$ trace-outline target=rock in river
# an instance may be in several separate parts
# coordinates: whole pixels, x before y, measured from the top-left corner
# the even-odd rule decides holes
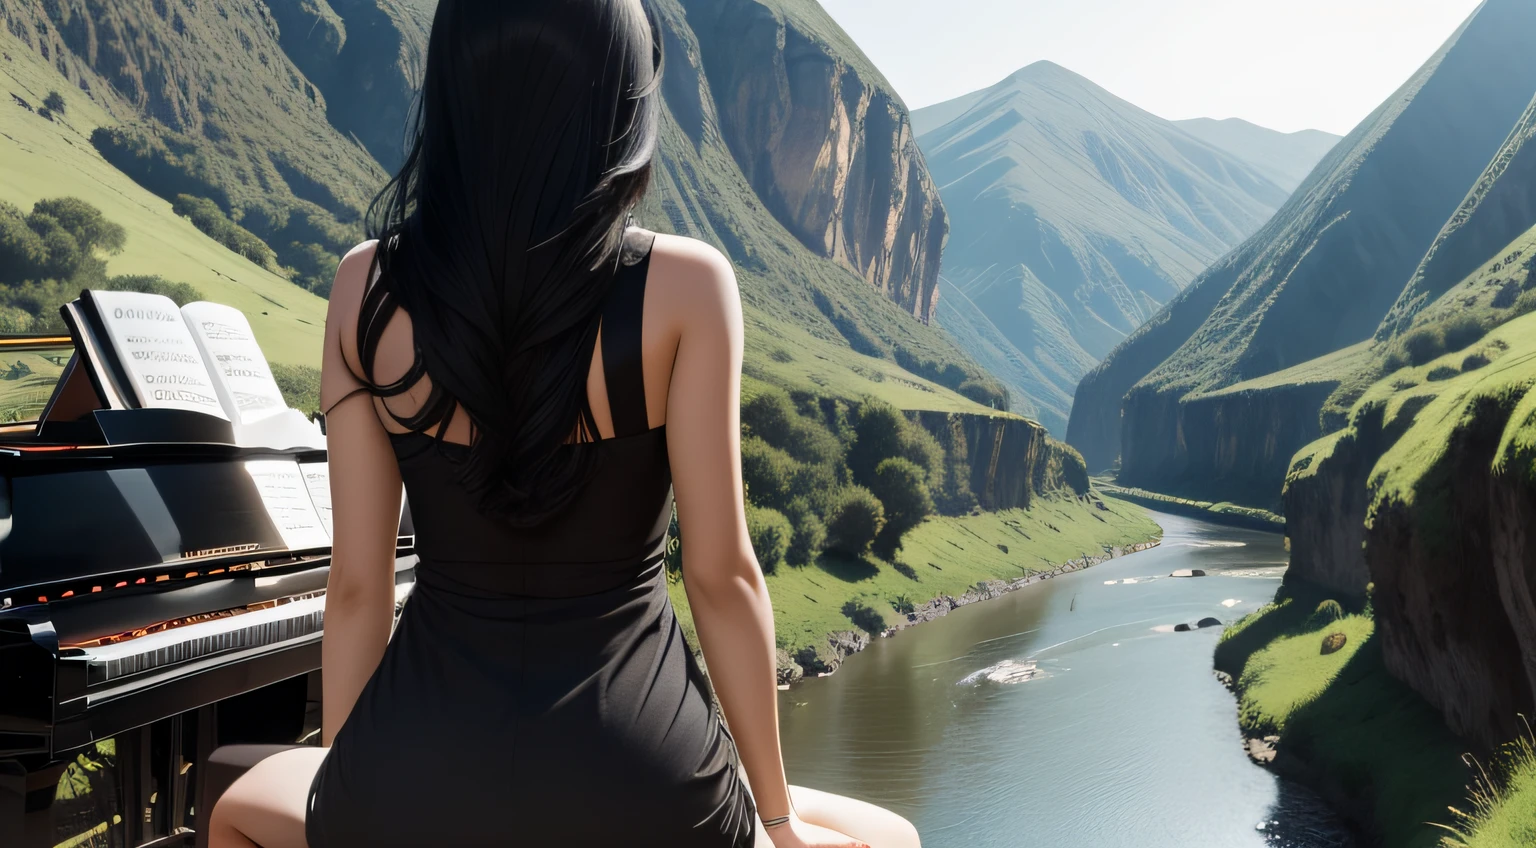
[[[1206,576],[1206,572],[1200,569],[1179,569],[1170,574],[1171,577],[1181,577],[1185,578],[1198,577],[1202,577]]]

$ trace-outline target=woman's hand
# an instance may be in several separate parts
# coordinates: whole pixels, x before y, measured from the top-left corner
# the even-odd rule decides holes
[[[865,843],[833,830],[804,822],[797,815],[791,814],[790,822],[766,829],[775,848],[872,848]]]

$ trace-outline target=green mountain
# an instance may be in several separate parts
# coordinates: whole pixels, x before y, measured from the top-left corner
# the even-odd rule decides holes
[[[1504,246],[1536,223],[1536,145],[1530,141],[1536,134],[1536,103],[1534,99],[1453,215],[1447,221],[1376,333],[1377,340],[1385,340],[1410,328],[1416,316]],[[1502,295],[1512,303],[1518,291],[1512,289]],[[1518,286],[1518,281],[1511,279],[1506,282]]]
[[[1072,390],[1083,374],[1223,252],[1257,229],[1285,199],[1287,191],[1244,160],[1116,97],[1082,77],[1050,62],[1036,62],[983,91],[915,111],[913,125],[951,217],[939,318],[964,347],[1007,383],[1022,406],[1057,433],[1064,430]]]
[[[1268,225],[1213,266],[1117,349],[1079,384],[1067,436],[1094,468],[1107,467],[1120,457],[1122,479],[1131,485],[1198,491],[1209,498],[1274,502],[1291,453],[1321,432],[1316,415],[1333,386],[1265,385],[1269,376],[1370,338],[1400,295],[1439,233],[1500,148],[1536,90],[1536,56],[1527,49],[1525,35],[1536,28],[1536,6],[1522,0],[1487,0],[1413,76],[1327,156]],[[1284,389],[1254,395],[1249,389]]]
[[[1308,176],[1316,165],[1340,140],[1340,136],[1314,129],[1285,133],[1265,128],[1237,118],[1220,119],[1196,118],[1173,122],[1178,126],[1194,136],[1247,162],[1284,189],[1292,192]]]

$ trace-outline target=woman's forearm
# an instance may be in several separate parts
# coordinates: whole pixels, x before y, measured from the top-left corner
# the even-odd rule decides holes
[[[395,599],[392,584],[361,587],[342,585],[334,568],[326,599],[325,632],[322,644],[322,744],[328,747],[352,710],[365,685],[379,664],[390,637]]]
[[[729,576],[713,576],[707,585],[685,579],[685,588],[711,679],[740,754],[760,817],[769,819],[790,813],[791,808],[781,751],[778,726],[774,622],[767,588],[755,563],[749,560],[728,571]]]

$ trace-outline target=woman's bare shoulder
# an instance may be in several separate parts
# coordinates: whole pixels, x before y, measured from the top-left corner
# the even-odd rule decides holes
[[[730,312],[739,311],[739,293],[733,267],[727,257],[709,243],[688,237],[658,233],[651,252],[650,283],[666,292],[668,300],[682,306],[685,314],[697,317],[718,316],[722,308]]]

